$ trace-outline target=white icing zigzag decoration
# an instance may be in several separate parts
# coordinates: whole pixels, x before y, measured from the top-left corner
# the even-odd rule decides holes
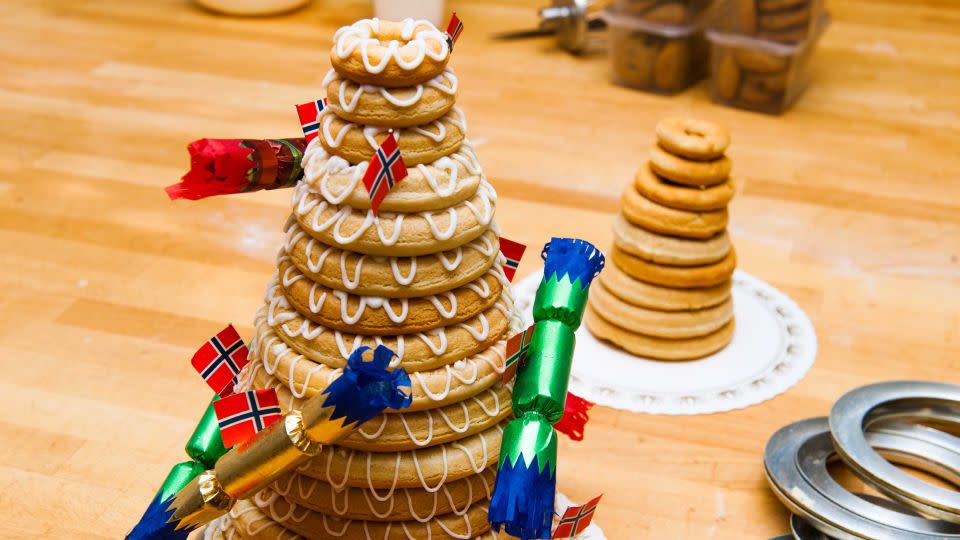
[[[334,35],[334,52],[341,59],[349,57],[359,46],[365,70],[372,74],[382,73],[392,58],[401,69],[412,70],[420,66],[427,55],[437,62],[445,60],[450,53],[445,34],[436,29],[430,21],[407,19],[401,22],[405,25],[401,31],[401,38],[408,43],[404,48],[411,45],[416,48],[416,55],[409,61],[403,59],[400,53],[401,43],[391,39],[381,62],[376,65],[371,64],[369,54],[369,46],[380,46],[380,40],[373,36],[380,34],[379,19],[373,18],[358,21],[351,25],[340,28]],[[427,46],[426,40],[434,40],[440,43],[440,50],[436,53]],[[426,25],[430,28],[413,32],[421,25]]]
[[[334,69],[329,70],[321,84],[324,89],[332,82],[338,79],[342,81],[339,86],[338,99],[339,105],[344,111],[353,112],[356,108],[361,96],[365,93],[373,94],[378,93],[387,101],[397,107],[409,107],[415,105],[422,97],[425,85],[452,96],[456,94],[458,87],[458,79],[450,68],[424,84],[418,84],[413,87],[415,89],[412,97],[404,99],[395,95],[397,91],[409,91],[410,87],[399,89],[394,89],[371,85],[359,84],[340,77]],[[352,91],[354,93],[348,97],[347,93]]]

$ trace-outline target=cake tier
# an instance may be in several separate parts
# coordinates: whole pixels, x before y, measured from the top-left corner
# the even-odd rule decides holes
[[[415,298],[386,298],[379,296],[356,295],[325,287],[303,275],[287,256],[281,255],[278,259],[278,271],[282,290],[289,303],[302,315],[323,326],[343,331],[365,335],[404,334],[422,332],[466,321],[491,308],[498,300],[507,281],[501,267],[491,267],[475,280],[449,291]]]
[[[405,213],[380,212],[376,215],[370,210],[360,210],[331,204],[315,193],[305,184],[296,186],[293,191],[293,204],[296,220],[306,232],[324,244],[370,255],[399,256],[412,256],[432,254],[462,246],[481,236],[493,222],[497,197],[494,188],[487,182],[481,182],[477,192],[469,199],[443,210]]]
[[[481,352],[436,369],[410,372],[412,403],[405,411],[417,411],[436,408],[465,400],[478,394],[500,381],[504,369],[506,338]],[[266,317],[261,314],[256,321],[257,328],[250,350],[250,362],[244,374],[246,378],[252,378],[260,368],[286,385],[296,398],[309,398],[326,388],[328,384],[342,373],[342,369],[315,362],[294,350],[281,340],[266,322]]]
[[[437,210],[453,206],[472,197],[479,186],[482,178],[482,169],[469,141],[465,140],[458,150],[429,164],[421,164],[409,167],[408,176],[394,186],[380,204],[380,210],[386,212],[413,212]],[[313,140],[306,149],[303,160],[304,178],[300,183],[332,205],[342,205],[361,210],[370,209],[369,193],[361,182],[369,163],[353,165],[339,157],[329,154],[318,140]]]
[[[277,280],[272,280],[265,294],[265,304],[257,314],[257,320],[264,317],[280,339],[300,354],[317,363],[321,363],[331,368],[342,368],[352,352],[361,346],[375,347],[382,343],[397,354],[401,366],[410,371],[423,371],[435,369],[481,352],[501,339],[509,329],[519,327],[519,318],[513,311],[513,300],[509,289],[505,289],[493,306],[475,317],[464,322],[424,332],[409,334],[374,336],[347,333],[321,326],[304,317],[289,304]]]
[[[420,297],[451,290],[476,279],[499,261],[499,239],[495,231],[489,229],[476,239],[466,244],[447,251],[414,257],[392,257],[360,254],[324,244],[304,232],[294,218],[286,224],[285,251],[299,271],[325,287],[355,294],[396,298]]]
[[[426,124],[441,117],[449,111],[455,103],[458,84],[458,79],[450,68],[426,82],[402,88],[391,88],[357,83],[343,78],[332,68],[321,82],[326,91],[329,109],[339,117],[356,123],[392,127],[405,127]]]
[[[377,521],[415,520],[422,521],[453,512],[462,513],[472,504],[490,499],[495,481],[495,471],[490,468],[481,473],[443,484],[439,490],[430,492],[423,489],[409,488],[397,488],[384,494],[369,488],[353,488],[347,487],[337,490],[333,485],[299,473],[291,474],[273,484],[272,490],[288,501],[318,512],[343,519],[355,519]]]

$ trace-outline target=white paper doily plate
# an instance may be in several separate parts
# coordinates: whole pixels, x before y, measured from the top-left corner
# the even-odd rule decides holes
[[[793,300],[767,283],[745,272],[737,271],[733,277],[733,296],[736,327],[733,339],[725,349],[703,359],[684,362],[663,362],[638,357],[597,339],[582,325],[578,332],[570,385],[570,391],[594,403],[634,412],[671,415],[716,413],[742,408],[762,402],[782,393],[801,380],[815,361],[817,346],[815,331],[808,317]],[[527,277],[514,287],[518,307],[529,325],[532,318],[530,307],[542,277],[542,269]]]

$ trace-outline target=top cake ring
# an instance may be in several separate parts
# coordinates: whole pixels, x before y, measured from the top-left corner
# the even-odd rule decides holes
[[[389,87],[411,86],[428,81],[443,72],[449,59],[450,51],[445,34],[441,32],[429,21],[408,19],[398,22],[385,21],[374,18],[360,20],[349,26],[342,27],[336,32],[331,53],[331,65],[341,76],[354,82]]]

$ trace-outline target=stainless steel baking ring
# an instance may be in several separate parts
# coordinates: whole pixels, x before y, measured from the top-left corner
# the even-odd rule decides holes
[[[910,381],[897,381],[866,386],[849,392],[836,402],[830,413],[829,422],[837,452],[864,479],[889,496],[928,515],[960,524],[960,493],[935,486],[898,469],[871,447],[863,430],[883,417],[884,411],[893,408],[911,409],[920,413],[931,411],[944,418],[960,416],[960,387],[941,383]]]
[[[814,527],[826,535],[843,540],[882,539],[914,540],[927,539],[960,539],[960,526],[944,521],[931,520],[873,503],[848,491],[835,481],[826,468],[836,458],[827,418],[814,418],[786,426],[773,435],[767,445],[765,453],[765,466],[767,477],[774,492],[791,511],[800,515]],[[951,468],[950,464],[933,463],[926,457],[943,449],[925,438],[931,434],[907,429],[902,433],[894,426],[883,425],[881,432],[868,434],[865,440],[897,463],[903,458],[912,466],[918,465],[935,474]],[[960,453],[946,456],[947,462],[954,463],[960,460]]]

